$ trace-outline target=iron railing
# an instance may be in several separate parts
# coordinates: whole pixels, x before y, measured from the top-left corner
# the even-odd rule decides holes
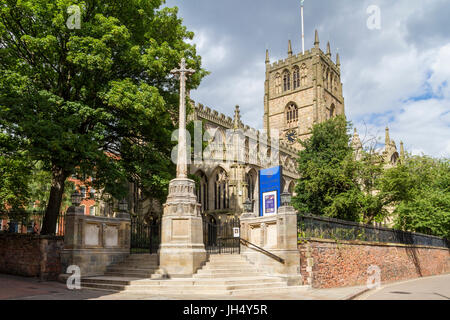
[[[244,245],[248,247],[252,246],[253,248],[254,249],[261,252],[262,253],[283,264],[285,263],[285,260],[278,256],[256,245],[246,240],[241,238],[240,240],[242,243]]]
[[[357,240],[371,242],[396,243],[410,245],[423,245],[428,246],[450,248],[450,244],[448,239],[430,235],[393,229],[384,227],[380,227],[332,218],[309,215],[304,215],[298,214],[298,239],[303,240],[313,238],[340,240]]]
[[[12,233],[23,233],[40,234],[45,213],[45,211],[35,211],[21,212],[13,212],[5,213],[3,218],[0,217],[0,220],[5,220],[6,222],[3,227],[3,232]],[[65,213],[60,213],[57,218],[56,229],[56,236],[64,236]],[[20,218],[12,219],[8,217],[22,217]]]
[[[240,244],[239,237],[234,237],[233,228],[240,228],[240,221],[238,218],[234,218],[224,222],[212,222],[205,219],[203,223],[204,242],[205,248],[208,254],[221,254],[225,253],[230,254],[240,254]]]
[[[142,217],[136,216],[131,216],[131,223],[130,254],[149,254],[157,253],[161,240],[161,224],[150,224],[145,221]]]

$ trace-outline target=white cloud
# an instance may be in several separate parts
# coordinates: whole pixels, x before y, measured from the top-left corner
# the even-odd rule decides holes
[[[322,49],[330,39],[333,56],[339,47],[346,113],[360,131],[364,131],[364,121],[370,133],[378,135],[384,140],[384,129],[387,124],[391,129],[391,136],[398,143],[403,140],[408,150],[417,153],[423,152],[430,155],[450,157],[450,63],[450,25],[448,0],[413,1],[409,0],[358,0],[348,1],[322,0],[305,2],[306,49],[312,47],[314,30],[318,28]],[[254,0],[250,1],[230,0],[226,2],[205,0],[193,0],[187,4],[179,0],[168,0],[180,8],[180,14],[185,20],[189,29],[197,30],[195,40],[205,68],[212,72],[192,95],[195,100],[232,116],[235,104],[240,104],[243,121],[247,124],[261,129],[263,116],[264,72],[264,48],[270,48],[271,62],[277,57],[285,58],[287,53],[287,40],[291,37],[295,52],[300,50],[300,25],[298,0],[287,0],[279,2]],[[366,26],[367,15],[366,9],[371,3],[381,7],[381,30],[368,30]]]

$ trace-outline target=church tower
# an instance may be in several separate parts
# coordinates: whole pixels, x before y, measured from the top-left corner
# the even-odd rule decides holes
[[[269,53],[267,49],[266,54],[266,72],[264,106],[264,130],[278,129],[281,140],[297,148],[301,147],[297,140],[309,138],[312,125],[322,122],[336,115],[345,114],[343,93],[340,75],[340,63],[339,54],[336,55],[336,61],[332,61],[330,44],[328,42],[326,54],[320,49],[318,33],[316,29],[314,47],[310,50],[294,55],[292,49],[291,40],[288,44],[288,57],[270,65]]]

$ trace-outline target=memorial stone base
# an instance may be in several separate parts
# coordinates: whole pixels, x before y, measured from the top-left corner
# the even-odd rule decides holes
[[[198,271],[206,262],[206,253],[203,241],[203,223],[200,210],[201,205],[197,203],[197,199],[195,193],[195,181],[188,179],[178,178],[171,181],[169,187],[169,193],[167,201],[164,205],[164,214],[162,220],[162,237],[159,251],[160,261],[160,269],[157,273],[171,278],[190,277]]]

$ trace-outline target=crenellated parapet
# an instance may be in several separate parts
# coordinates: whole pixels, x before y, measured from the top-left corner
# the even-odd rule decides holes
[[[222,130],[239,130],[245,137],[247,142],[244,147],[245,161],[252,165],[262,168],[266,167],[260,157],[255,156],[254,152],[265,153],[272,153],[271,148],[276,147],[278,151],[279,164],[283,166],[284,174],[293,179],[299,178],[296,167],[296,160],[298,156],[298,150],[293,146],[288,144],[282,140],[278,140],[277,144],[269,138],[265,131],[260,131],[241,122],[239,107],[236,107],[234,118],[225,115],[209,107],[205,107],[204,105],[191,100],[191,104],[193,107],[193,114],[190,115],[190,120],[199,120],[206,121],[207,128],[212,128],[216,127]],[[234,146],[232,141],[228,141],[224,143],[225,153],[230,151]],[[211,156],[213,159],[217,154],[222,155],[223,151],[215,151]],[[256,163],[251,163],[252,155]],[[215,146],[214,139],[210,146]]]

